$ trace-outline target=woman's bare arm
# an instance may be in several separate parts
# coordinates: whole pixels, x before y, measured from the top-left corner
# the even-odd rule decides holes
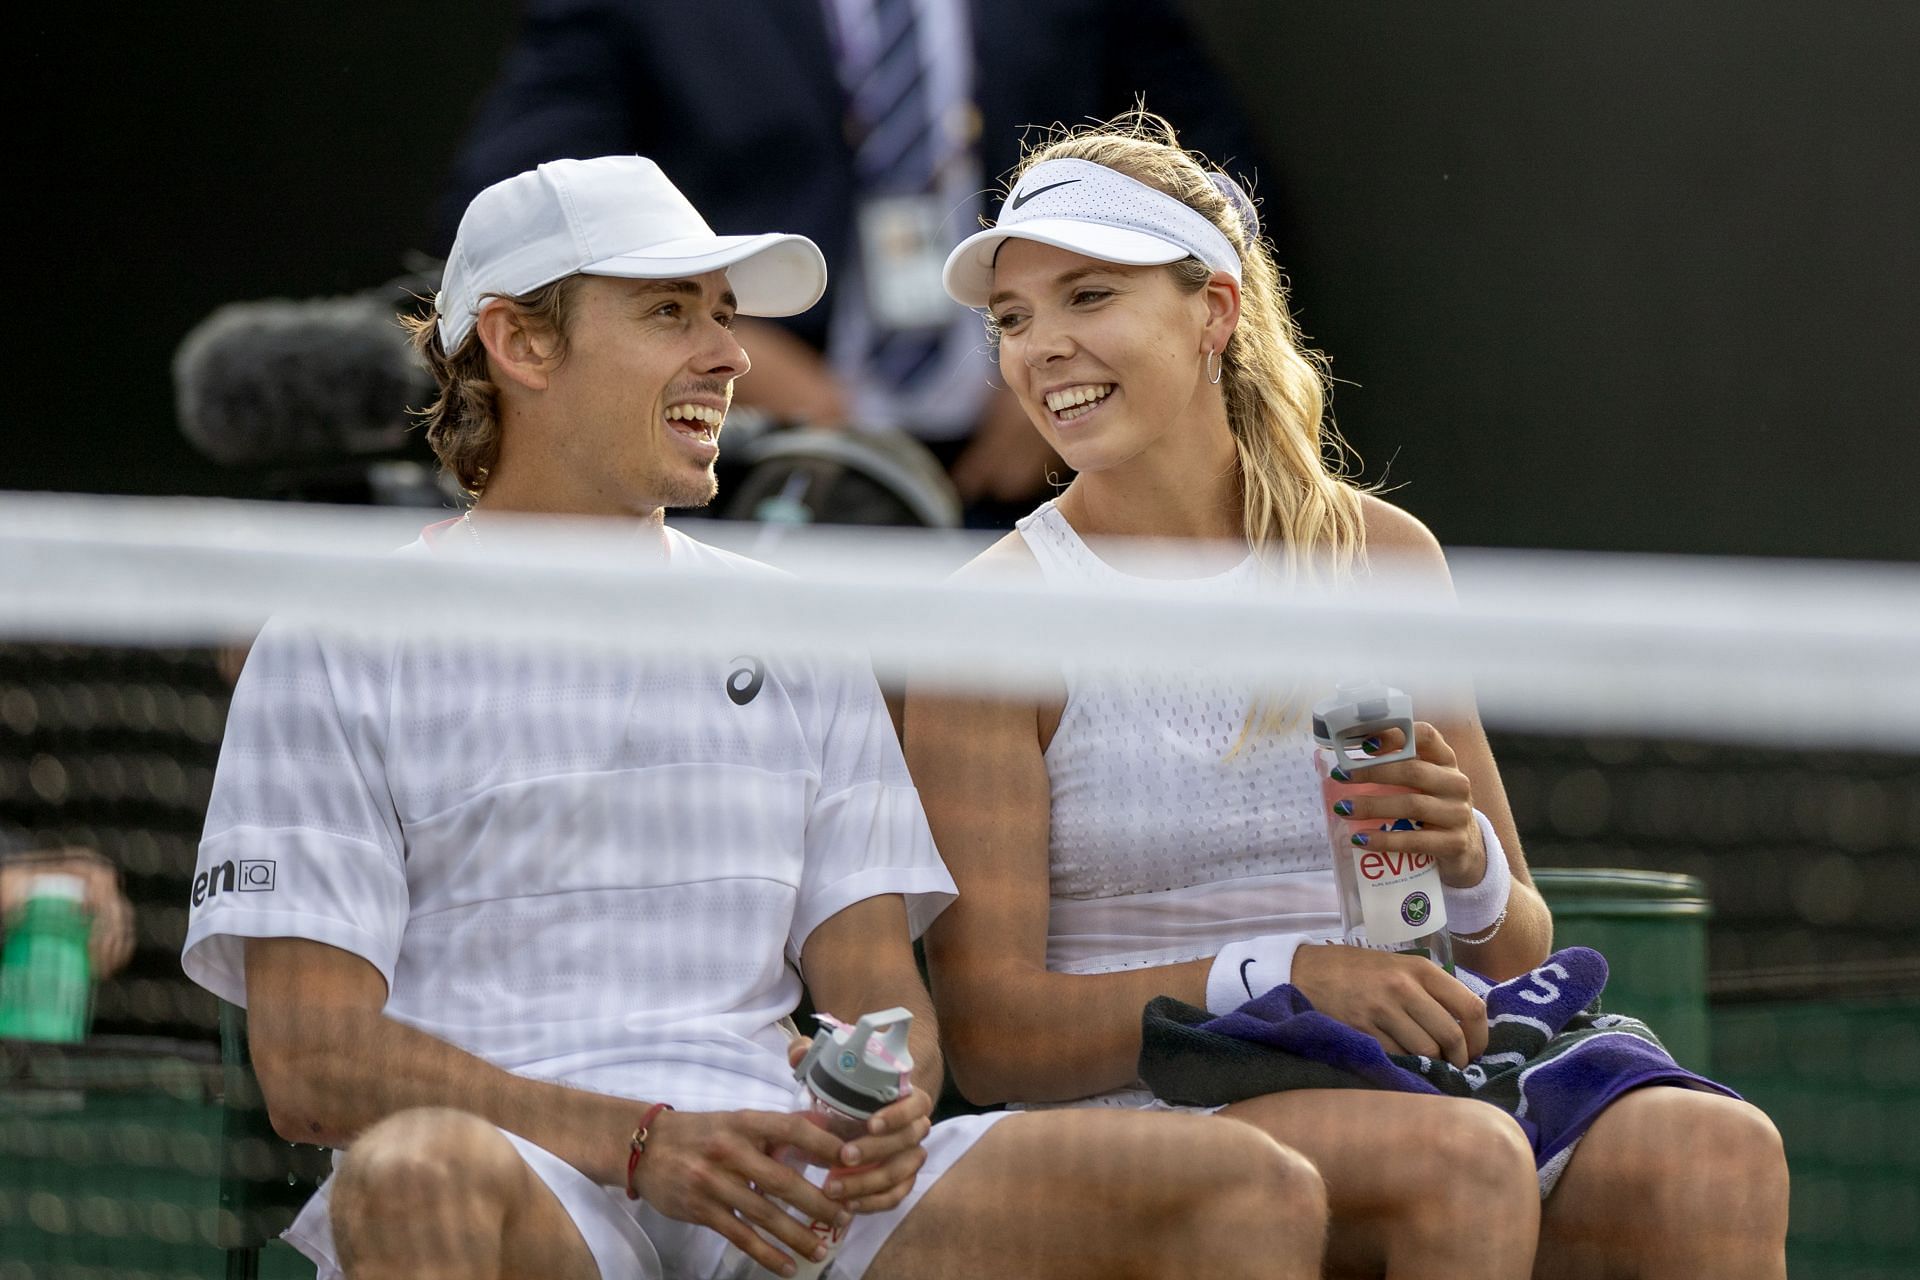
[[[926,939],[932,986],[946,1040],[949,1065],[962,1092],[977,1103],[1075,1099],[1126,1085],[1136,1080],[1142,1007],[1158,994],[1203,1004],[1208,961],[1098,975],[1065,975],[1047,971],[1045,961],[1049,905],[1048,845],[1049,791],[1034,706],[937,696],[917,689],[909,693],[906,720],[907,756],[939,846],[957,883],[960,898],[936,920]]]
[[[1552,923],[1549,911],[1532,882],[1510,808],[1488,739],[1469,689],[1413,690],[1415,715],[1432,722],[1454,751],[1458,767],[1472,782],[1472,805],[1487,816],[1504,849],[1514,883],[1505,921],[1485,945],[1456,944],[1456,958],[1471,969],[1497,980],[1516,976],[1543,962],[1551,947]],[[1418,579],[1430,578],[1451,593],[1452,583],[1443,552],[1435,537],[1416,517],[1382,500],[1368,496],[1363,501],[1370,558],[1377,566]]]
[[[1164,994],[1202,1003],[1209,961],[1102,975],[1068,975],[1048,972],[1045,962],[1048,929],[1050,785],[1042,753],[1039,705],[950,695],[915,684],[908,692],[904,738],[907,758],[938,845],[959,889],[959,899],[938,918],[924,941],[950,1069],[963,1093],[977,1104],[1075,1099],[1126,1085],[1137,1079],[1141,1009],[1153,997]],[[1038,568],[1018,534],[1003,539],[958,576],[963,580],[1001,582],[1031,580]]]

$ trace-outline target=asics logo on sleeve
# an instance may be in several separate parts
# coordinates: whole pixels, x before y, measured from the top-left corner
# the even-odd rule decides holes
[[[1009,203],[1009,211],[1016,211],[1033,198],[1045,192],[1082,181],[1078,179],[1069,179],[1017,193],[1012,197]]]
[[[764,666],[759,659],[745,655],[735,657],[732,661],[740,665],[727,676],[725,683],[726,694],[735,705],[744,706],[754,700],[764,684]]]

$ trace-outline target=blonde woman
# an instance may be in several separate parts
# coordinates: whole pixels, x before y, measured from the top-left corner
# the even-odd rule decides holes
[[[1387,1049],[1466,1062],[1486,1045],[1485,1006],[1471,990],[1425,960],[1326,944],[1338,917],[1310,744],[1279,707],[1207,687],[1120,688],[1083,678],[1068,654],[1059,688],[1038,705],[970,700],[913,690],[904,721],[909,761],[961,897],[927,937],[933,985],[957,1083],[977,1103],[1162,1107],[1136,1081],[1142,1006],[1164,993],[1220,1013],[1289,980],[1321,1011],[1372,1035]],[[1371,556],[1447,580],[1441,548],[1421,522],[1329,469],[1321,365],[1304,349],[1245,191],[1181,147],[1165,121],[1137,112],[1106,125],[1057,135],[1025,158],[995,226],[958,247],[947,266],[948,292],[985,312],[1006,384],[1077,478],[963,573],[1036,577],[1050,584],[1126,577],[1102,539],[1179,538],[1218,549],[1192,590],[1230,591],[1261,578],[1364,574]],[[1329,1258],[1344,1274],[1760,1277],[1784,1275],[1786,1171],[1777,1133],[1760,1112],[1732,1099],[1666,1086],[1627,1093],[1594,1123],[1544,1202],[1528,1143],[1509,1115],[1474,1100],[1351,1090],[1301,1090],[1256,1098],[1222,1110],[1307,1154],[1325,1177],[1334,1216]],[[1521,974],[1547,957],[1552,921],[1530,880],[1485,733],[1470,708],[1418,728],[1418,758],[1368,773],[1408,793],[1354,800],[1354,817],[1418,820],[1386,847],[1430,853],[1440,864],[1460,964],[1497,979]]]

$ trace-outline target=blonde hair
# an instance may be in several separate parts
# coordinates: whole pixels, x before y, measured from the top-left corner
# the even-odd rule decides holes
[[[1360,488],[1352,479],[1351,452],[1327,412],[1327,363],[1324,356],[1305,347],[1288,305],[1286,285],[1244,190],[1181,145],[1170,122],[1141,108],[1100,124],[1053,131],[1026,149],[1011,186],[1031,167],[1055,159],[1078,159],[1116,170],[1181,201],[1211,221],[1237,249],[1242,268],[1240,324],[1220,355],[1221,383],[1240,476],[1245,538],[1263,570],[1283,580],[1345,579],[1364,563],[1366,547]],[[1257,701],[1241,738],[1287,729],[1298,720],[1291,695]],[[1168,267],[1179,287],[1192,293],[1204,288],[1213,273],[1203,262],[1189,257]]]
[[[412,343],[434,377],[439,390],[434,402],[415,412],[441,465],[471,497],[479,497],[497,460],[500,446],[497,387],[490,377],[487,352],[475,325],[450,355],[444,351],[438,331],[438,316],[429,308],[422,313],[401,318]],[[520,295],[488,294],[480,302],[499,297],[517,310],[527,325],[553,334],[563,355],[579,276],[570,275]]]
[[[1220,357],[1222,390],[1240,469],[1246,539],[1260,563],[1286,578],[1347,575],[1364,559],[1365,543],[1359,489],[1351,480],[1350,451],[1327,414],[1327,363],[1323,354],[1307,349],[1289,309],[1285,282],[1248,204],[1227,197],[1202,158],[1182,147],[1170,122],[1138,108],[1101,124],[1055,130],[1027,149],[1011,184],[1036,164],[1058,159],[1078,159],[1116,170],[1183,202],[1218,227],[1238,252],[1242,266],[1240,321]],[[1199,259],[1187,258],[1168,267],[1179,287],[1190,292],[1204,288],[1212,273]]]

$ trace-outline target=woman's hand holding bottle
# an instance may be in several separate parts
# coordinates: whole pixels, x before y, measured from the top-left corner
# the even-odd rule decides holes
[[[1391,794],[1344,793],[1341,778],[1335,775],[1329,789],[1334,799],[1333,816],[1390,828],[1402,818],[1413,824],[1405,829],[1371,830],[1358,833],[1353,839],[1368,849],[1399,854],[1425,854],[1435,859],[1444,884],[1461,888],[1478,884],[1485,874],[1487,851],[1474,811],[1471,779],[1459,768],[1455,753],[1434,725],[1423,721],[1415,723],[1415,758],[1368,767],[1360,776],[1370,786],[1405,788]],[[1388,728],[1378,735],[1378,750],[1382,755],[1398,750],[1405,738],[1400,729]]]

